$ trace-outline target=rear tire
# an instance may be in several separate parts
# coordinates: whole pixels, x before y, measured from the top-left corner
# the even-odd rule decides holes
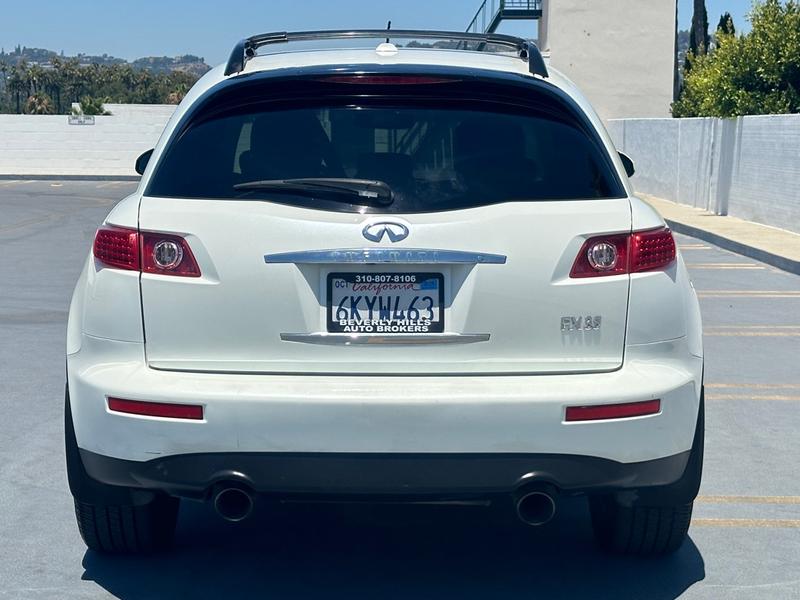
[[[667,555],[676,551],[687,537],[693,506],[693,502],[671,506],[623,506],[611,495],[590,498],[592,524],[596,540],[603,549],[620,554],[647,556]]]
[[[68,390],[65,392],[65,450],[69,487],[74,499],[75,513],[80,534],[88,548],[99,552],[120,554],[127,553],[146,553],[166,549],[171,545],[176,525],[180,500],[157,491],[137,490],[126,487],[109,485],[92,479],[85,470],[76,440]]]
[[[676,551],[686,539],[691,520],[693,501],[698,493],[701,481],[704,452],[704,389],[702,386],[692,450],[682,477],[672,484],[637,490],[637,499],[632,502],[620,502],[619,497],[613,494],[590,496],[589,500],[593,530],[596,539],[602,548],[620,554],[647,556],[666,555]]]
[[[98,552],[119,554],[146,553],[167,549],[171,546],[174,534],[179,503],[177,499],[160,495],[148,504],[140,505],[95,505],[75,500],[75,512],[80,534],[88,548]]]

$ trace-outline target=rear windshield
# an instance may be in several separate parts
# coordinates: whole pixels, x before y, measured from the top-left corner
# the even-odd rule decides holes
[[[325,210],[368,213],[406,213],[440,211],[517,201],[571,200],[619,197],[624,194],[604,149],[578,124],[551,114],[494,108],[468,109],[410,105],[406,99],[402,106],[376,105],[309,106],[295,109],[252,108],[195,123],[171,142],[151,181],[147,195],[162,197],[261,200]],[[273,189],[236,189],[240,183],[298,178],[353,178],[385,182],[392,190],[392,202],[385,205],[360,205],[357,196],[295,194]]]

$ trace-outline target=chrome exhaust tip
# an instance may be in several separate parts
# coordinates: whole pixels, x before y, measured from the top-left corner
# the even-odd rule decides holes
[[[516,504],[516,509],[519,519],[526,524],[532,526],[538,526],[543,525],[550,521],[554,516],[556,512],[556,504],[555,495],[549,491],[541,490],[535,490],[521,494],[518,498]]]
[[[231,522],[239,522],[249,517],[252,512],[254,503],[253,496],[249,491],[240,487],[224,487],[220,486],[213,496],[213,503],[215,511],[225,520]]]

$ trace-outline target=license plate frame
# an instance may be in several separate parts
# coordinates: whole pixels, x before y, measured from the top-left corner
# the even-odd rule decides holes
[[[445,319],[444,290],[444,274],[439,272],[405,271],[389,272],[348,271],[344,272],[332,272],[327,275],[327,292],[325,306],[326,330],[330,333],[376,334],[385,335],[397,334],[402,335],[414,334],[423,335],[444,332]],[[334,295],[334,284],[336,280],[349,282],[351,286],[357,283],[363,285],[397,285],[419,284],[433,280],[437,281],[435,290],[430,287],[430,296],[438,301],[438,309],[435,314],[439,318],[431,320],[427,326],[422,318],[428,309],[424,302],[419,307],[420,319],[410,321],[405,325],[395,318],[398,307],[404,314],[408,307],[390,306],[390,319],[382,324],[363,325],[364,321],[369,320],[369,312],[366,319],[362,319],[362,325],[348,328],[335,318]],[[407,296],[413,295],[416,290],[410,291],[406,288],[401,290],[388,290],[384,297],[393,296],[398,297],[396,293],[403,293]],[[373,315],[378,310],[379,292],[374,303]],[[366,306],[362,305],[360,310],[365,312]],[[359,276],[366,279],[358,282]],[[419,290],[424,295],[424,289]],[[413,281],[407,280],[414,277]]]

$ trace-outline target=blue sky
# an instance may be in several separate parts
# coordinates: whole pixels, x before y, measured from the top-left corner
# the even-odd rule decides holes
[[[463,30],[480,4],[480,0],[258,0],[128,0],[121,2],[113,0],[43,0],[35,3],[13,1],[5,2],[0,17],[0,45],[8,50],[19,44],[34,47],[43,47],[67,53],[108,54],[128,59],[149,55],[197,54],[211,64],[223,62],[236,40],[254,33],[277,30],[376,27],[383,27],[388,19],[392,19],[394,28],[428,28]],[[732,13],[738,30],[745,29],[744,15],[749,9],[751,0],[706,0],[711,28],[715,26],[721,13],[728,10]],[[535,37],[534,25],[526,21],[505,25],[502,31]],[[679,27],[687,29],[691,18],[692,0],[679,0]]]

